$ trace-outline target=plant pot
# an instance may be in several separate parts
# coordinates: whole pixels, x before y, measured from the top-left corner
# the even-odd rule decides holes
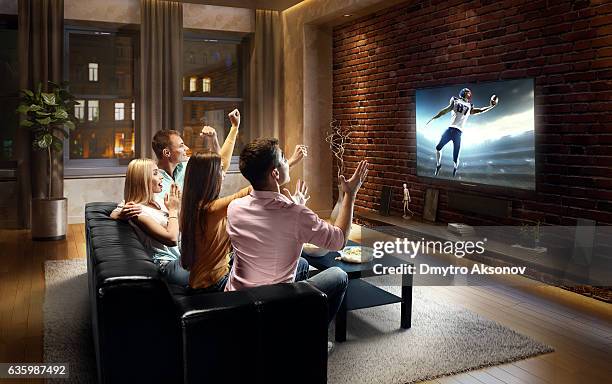
[[[54,198],[52,199],[32,199],[32,221],[31,234],[33,240],[61,240],[66,238],[67,224],[67,198]]]

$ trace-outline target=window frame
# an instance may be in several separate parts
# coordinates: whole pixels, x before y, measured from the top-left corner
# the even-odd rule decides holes
[[[117,25],[110,23],[97,22],[93,23],[66,20],[64,31],[64,54],[63,73],[64,79],[69,79],[70,61],[70,34],[76,34],[97,35],[95,34],[109,35],[128,36],[133,38],[134,45],[133,70],[134,78],[132,93],[135,106],[139,106],[140,96],[140,43],[140,30],[139,25]],[[63,156],[64,160],[64,179],[76,178],[124,176],[127,170],[129,159],[70,159],[70,137],[64,140]],[[84,121],[88,120],[88,100],[95,99],[99,101],[118,98],[123,95],[93,95],[79,94],[75,97],[86,100]],[[134,134],[137,141],[140,129],[140,120],[137,113],[133,121]],[[135,159],[140,157],[140,149],[136,144],[134,154]],[[98,84],[100,74],[98,65]]]
[[[16,168],[17,154],[17,150],[16,143],[19,132],[24,128],[20,126],[18,120],[12,139],[11,154],[10,158],[6,158],[0,157],[0,171],[4,170],[7,167]],[[17,50],[19,46],[19,38],[18,15],[6,14],[0,14],[0,29],[7,30],[11,30],[17,32]],[[5,94],[0,92],[0,102],[4,103],[7,102],[15,102],[15,106],[17,106],[21,99],[20,88],[19,83],[17,87],[12,93],[8,92]],[[17,70],[18,76],[22,69],[19,66],[19,57],[17,60]],[[4,143],[0,139],[0,150],[2,152]],[[1,129],[4,129],[9,125],[5,122]]]
[[[245,88],[244,80],[245,78],[244,72],[245,64],[243,60],[247,59],[242,54],[243,46],[246,42],[245,36],[230,34],[230,37],[223,34],[219,35],[218,33],[202,31],[185,30],[184,33],[183,41],[208,42],[235,44],[238,48],[238,55],[239,59],[238,66],[238,81],[240,92],[240,97],[188,96],[183,95],[183,102],[188,101],[202,101],[217,102],[221,101],[238,102],[242,103],[243,107],[243,111],[241,111],[241,120],[245,120],[244,106],[246,102],[244,94]],[[239,173],[239,156],[233,154],[227,173]],[[183,72],[182,77],[190,80],[192,76],[188,76]],[[202,82],[202,78],[196,79],[196,90],[197,84]],[[208,59],[206,54],[206,59]],[[212,91],[212,83],[211,88]]]

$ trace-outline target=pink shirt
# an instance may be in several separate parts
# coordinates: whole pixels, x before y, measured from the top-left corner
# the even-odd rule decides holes
[[[310,243],[320,247],[332,250],[340,250],[344,245],[344,235],[342,230],[322,220],[311,210],[305,206],[296,204],[288,198],[280,193],[268,191],[253,191],[247,196],[233,201],[228,207],[227,231],[230,237],[235,253],[233,265],[225,291],[239,290],[251,287],[286,282],[293,282],[299,257],[304,243]]]

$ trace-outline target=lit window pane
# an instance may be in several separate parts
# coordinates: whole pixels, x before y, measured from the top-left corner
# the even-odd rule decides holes
[[[131,120],[134,121],[135,119],[135,103],[131,103]]]
[[[97,100],[89,100],[87,101],[88,109],[88,121],[96,121],[96,123],[99,119],[99,101]]]
[[[76,104],[74,108],[75,116],[78,120],[82,121],[84,120],[85,112],[85,100],[75,100]]]
[[[203,92],[211,92],[211,79],[207,77],[206,77],[202,79],[202,84]]]
[[[195,92],[197,87],[197,78],[195,77],[191,77],[190,80],[190,92]]]
[[[125,144],[125,134],[121,132],[116,132],[118,133],[115,133],[114,147],[114,151],[115,155],[119,155],[123,153],[124,152]]]
[[[89,76],[89,81],[96,82],[98,81],[98,63],[90,63],[88,64]]]
[[[115,119],[116,121],[120,120],[124,120],[125,116],[125,103],[115,103],[114,105],[115,115]]]

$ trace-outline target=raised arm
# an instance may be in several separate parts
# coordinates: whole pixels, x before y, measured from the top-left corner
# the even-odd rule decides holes
[[[222,166],[224,173],[228,170],[231,162],[231,158],[233,153],[238,132],[240,124],[240,114],[237,108],[228,114],[230,121],[232,125],[229,133],[220,151],[220,155],[222,160]]]
[[[426,126],[432,121],[442,116],[451,111],[453,107],[453,103],[451,99],[448,106],[442,109],[426,123]]]
[[[307,146],[302,144],[298,144],[295,148],[294,152],[290,158],[288,160],[288,164],[290,168],[292,167],[308,156],[308,148]]]
[[[497,104],[495,104],[491,103],[489,106],[477,108],[473,108],[471,112],[472,115],[478,114],[480,113],[484,113],[494,108]]]
[[[354,205],[357,193],[365,179],[368,171],[368,161],[362,160],[358,165],[354,173],[350,179],[346,180],[342,174],[340,177],[340,189],[339,193],[344,193],[344,196],[340,210],[334,225],[340,229],[341,229],[344,234],[344,246],[347,243],[350,233],[352,222]]]

